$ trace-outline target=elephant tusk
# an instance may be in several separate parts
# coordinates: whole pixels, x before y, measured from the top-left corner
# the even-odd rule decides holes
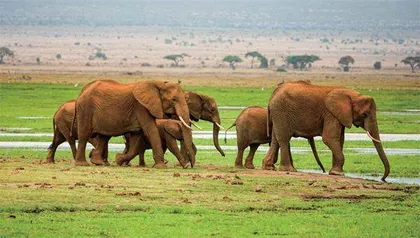
[[[377,139],[376,139],[372,136],[371,135],[369,132],[370,131],[366,131],[369,138],[378,143],[381,143],[381,141]]]
[[[226,129],[222,127],[219,123],[215,122],[215,123],[220,129],[224,130]]]
[[[203,129],[199,126],[195,124],[191,121],[190,122],[191,124],[197,128],[201,130]]]
[[[187,124],[186,123],[182,117],[180,115],[179,118],[183,125],[191,130],[194,130]]]

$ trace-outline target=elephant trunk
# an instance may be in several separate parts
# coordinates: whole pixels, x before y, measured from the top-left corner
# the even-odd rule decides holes
[[[390,167],[389,162],[385,153],[382,145],[380,141],[380,139],[378,127],[376,122],[376,118],[372,119],[374,120],[368,121],[370,120],[365,120],[365,124],[364,127],[366,130],[373,143],[382,162],[385,168],[384,176],[380,179],[385,182],[386,177],[389,175],[390,171]]]
[[[183,130],[183,141],[181,144],[181,149],[182,153],[186,159],[190,162],[192,169],[194,166],[196,161],[195,157],[196,153],[194,144],[193,143],[192,135],[192,131],[187,129],[185,130]]]
[[[219,137],[220,126],[219,128],[220,122],[220,118],[219,120],[214,122],[213,125],[213,141],[214,145],[219,152],[222,156],[225,156],[225,154],[221,147],[220,148],[219,142],[218,135]]]

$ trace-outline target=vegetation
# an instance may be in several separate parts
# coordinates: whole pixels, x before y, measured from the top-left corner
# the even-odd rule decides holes
[[[381,63],[380,61],[376,61],[373,66],[375,69],[380,70],[382,68]]]
[[[251,62],[251,68],[253,68],[254,64],[254,59],[256,58],[260,61],[260,65],[259,68],[268,68],[268,62],[267,58],[262,55],[257,51],[251,51],[253,52],[248,52],[245,54],[245,58],[252,57]]]
[[[57,60],[59,60],[63,57],[62,56],[61,54],[57,54],[56,57]]]
[[[223,58],[223,62],[225,62],[229,63],[229,64],[233,71],[234,69],[235,71],[236,65],[234,64],[239,63],[244,61],[238,56],[234,55],[228,55]]]
[[[95,53],[94,54],[89,56],[89,60],[100,59],[106,60],[108,59],[105,53],[101,51],[103,50],[99,49],[101,48],[97,48]]]
[[[355,60],[351,56],[347,55],[348,56],[344,56],[341,58],[340,59],[338,63],[339,64],[342,66],[344,71],[347,72],[348,72],[350,67],[349,68],[349,64],[354,64]]]
[[[185,56],[186,57],[189,57],[189,55],[184,53],[180,54],[178,54],[168,55],[164,57],[164,59],[171,60],[174,62],[176,68],[177,67],[179,66],[179,62],[183,60]]]
[[[41,61],[39,56],[37,57],[36,58],[36,62],[39,66],[41,63]]]
[[[295,69],[303,70],[304,69],[309,65],[314,62],[320,60],[319,56],[313,55],[291,55],[293,56],[289,56],[286,58],[286,62],[289,66],[290,63],[293,67]]]
[[[269,63],[270,67],[274,67],[276,64],[276,62],[274,58],[272,60],[271,58]]]
[[[407,57],[400,62],[404,63],[405,65],[409,64],[413,73],[414,73],[416,68],[420,68],[420,56],[416,56],[414,57]]]
[[[4,64],[3,58],[6,56],[14,57],[12,56],[14,56],[14,52],[8,48],[6,47],[0,47],[0,64]]]
[[[281,66],[282,67],[278,67],[276,71],[277,72],[287,72],[285,68]]]

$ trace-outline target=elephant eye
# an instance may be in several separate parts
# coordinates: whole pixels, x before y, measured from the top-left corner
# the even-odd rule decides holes
[[[174,97],[173,96],[172,101],[177,101],[176,97]]]

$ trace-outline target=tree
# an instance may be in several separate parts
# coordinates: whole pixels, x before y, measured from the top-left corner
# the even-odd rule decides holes
[[[184,53],[180,54],[178,54],[168,55],[163,58],[165,59],[174,61],[176,67],[178,67],[179,62],[185,58],[183,57],[189,57],[189,55]]]
[[[291,55],[293,56],[288,56],[286,59],[287,64],[289,64],[293,65],[293,68],[301,70],[305,69],[308,64],[311,63],[312,63],[318,60],[321,60],[318,56],[314,55]]]
[[[270,60],[269,64],[272,68],[273,67],[277,64],[276,63],[274,58]]]
[[[14,57],[12,56],[14,56],[14,52],[9,49],[10,48],[4,47],[0,47],[0,64],[4,64],[3,58],[6,56]]]
[[[257,51],[253,51],[245,54],[245,58],[252,57],[251,62],[251,68],[253,68],[254,63],[254,59],[256,58],[260,61],[260,65],[259,68],[268,68],[268,62],[267,58],[262,55]]]
[[[231,68],[233,69],[231,70],[235,70],[236,66],[235,67],[235,63],[239,63],[244,61],[238,56],[234,55],[229,55],[225,57],[224,56],[223,62],[227,62],[229,63]]]
[[[350,67],[349,68],[349,64],[354,64],[355,60],[350,56],[346,55],[348,56],[344,56],[341,58],[340,59],[338,63],[339,64],[342,66],[345,72],[348,72]]]
[[[420,56],[410,57],[412,56],[408,57],[407,57],[400,62],[402,62],[407,65],[407,64],[410,65],[411,68],[413,73],[415,72],[415,68],[420,68]]]
[[[260,53],[256,51],[251,51],[253,52],[248,52],[245,54],[245,58],[252,57],[251,62],[251,68],[253,68],[254,60],[256,57],[260,57],[261,55]]]
[[[380,61],[376,61],[373,66],[375,69],[380,70],[381,68],[381,62]]]

